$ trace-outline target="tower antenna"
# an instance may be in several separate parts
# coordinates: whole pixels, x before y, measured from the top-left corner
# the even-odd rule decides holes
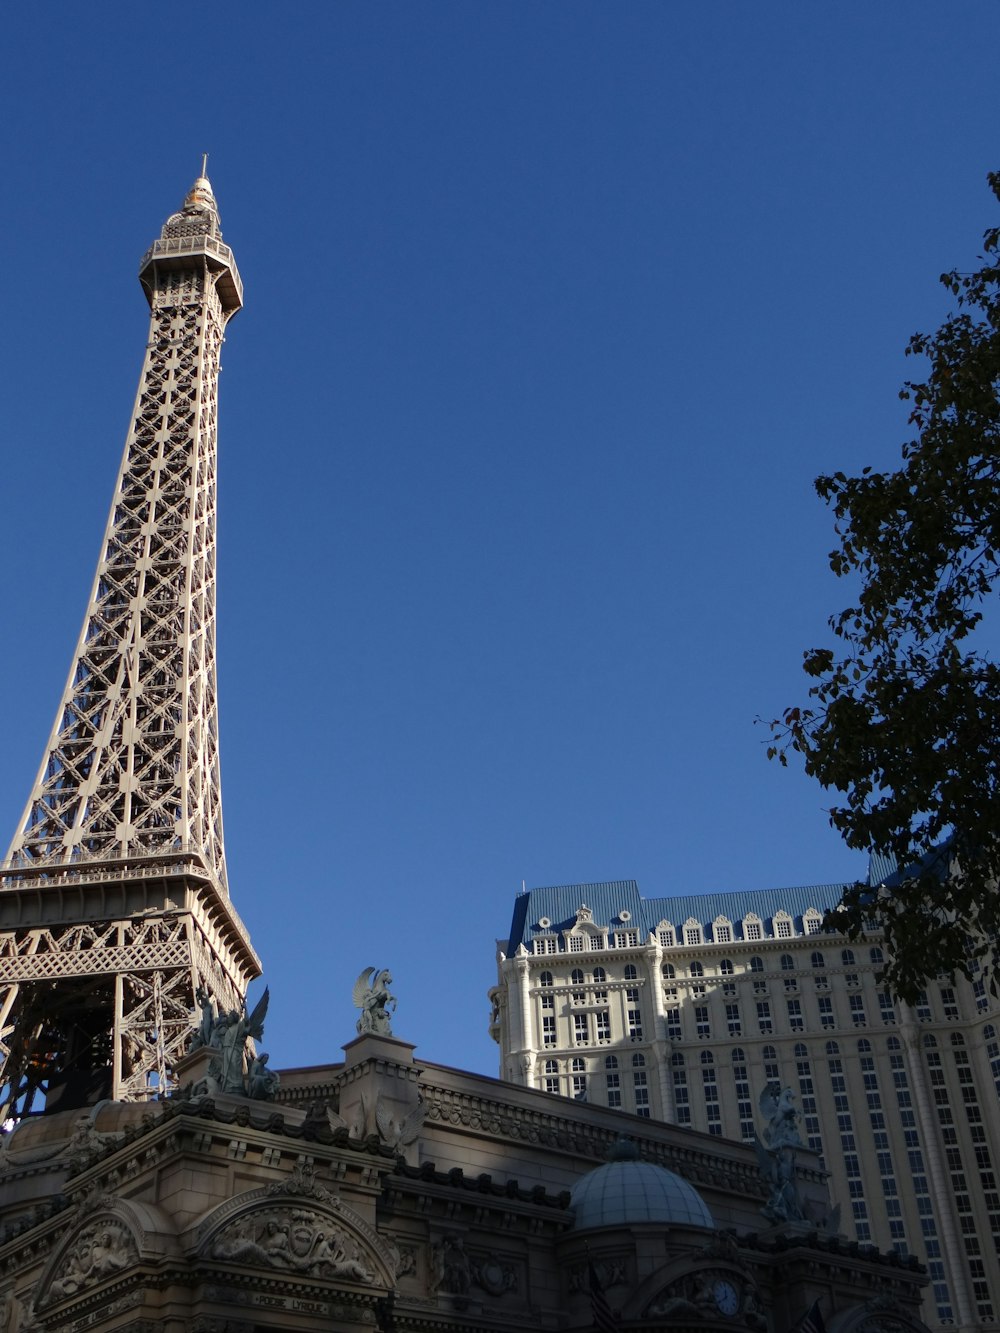
[[[206,151],[202,156],[202,161],[201,176],[204,178],[207,174],[207,159],[209,154]]]

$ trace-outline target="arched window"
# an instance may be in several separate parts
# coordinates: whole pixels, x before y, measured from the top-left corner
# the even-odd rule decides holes
[[[989,1039],[994,1038],[996,1034],[994,1026],[992,1024],[988,1024],[984,1027],[983,1032],[984,1038]]]
[[[661,972],[663,980],[675,980],[676,973],[674,965],[667,963],[662,966]]]
[[[756,973],[762,973],[764,969],[763,959],[757,956],[753,956],[750,960],[750,971]]]
[[[539,984],[543,987],[549,987],[553,986],[553,975],[549,972],[541,972],[539,979]]]
[[[624,976],[625,980],[633,980],[637,979],[637,971],[634,965],[628,964],[624,970]]]
[[[586,1067],[586,1063],[584,1059],[580,1057],[576,1057],[572,1059],[571,1067],[571,1071],[575,1073],[585,1072]]]
[[[843,966],[855,966],[855,956],[853,951],[849,949],[843,949],[841,957]]]
[[[923,1041],[923,1046],[928,1049],[932,1048],[936,1048],[937,1044],[936,1039],[932,1034],[925,1034]]]
[[[730,976],[734,974],[734,966],[732,960],[724,958],[720,961],[719,970],[722,975]]]
[[[689,973],[692,978],[699,978],[704,977],[704,965],[700,962],[695,962],[690,965]]]
[[[632,1061],[633,1067],[644,1067],[646,1062],[644,1055],[640,1053],[633,1054]]]
[[[614,1070],[618,1069],[618,1061],[617,1057],[613,1055],[608,1055],[605,1060],[605,1067],[609,1070]]]
[[[839,1044],[835,1041],[829,1041],[826,1045],[826,1056],[835,1056],[839,1055]]]
[[[890,1052],[897,1052],[902,1048],[899,1039],[895,1035],[888,1038],[887,1047]]]
[[[791,955],[783,954],[780,959],[780,966],[782,971],[795,971],[795,960]]]
[[[811,967],[821,969],[825,967],[824,955],[818,951],[814,951],[811,956]]]
[[[858,1050],[860,1054],[870,1054],[872,1049],[871,1042],[867,1039],[863,1038],[858,1041]]]
[[[714,1058],[712,1052],[708,1050],[703,1050],[700,1057],[702,1065],[710,1065],[714,1063]]]
[[[735,1063],[745,1063],[746,1057],[743,1048],[734,1048],[732,1052],[732,1061]]]
[[[606,972],[603,967],[595,967],[593,974],[593,979],[595,983],[605,983],[607,979]]]
[[[575,985],[582,985],[584,982],[584,974],[582,970],[577,968],[572,970],[571,977],[571,982]]]
[[[956,1047],[961,1047],[965,1045],[965,1039],[962,1033],[956,1032],[951,1033],[951,1044]]]
[[[801,1043],[797,1043],[794,1048],[795,1059],[799,1059],[808,1058],[808,1050],[805,1044]]]
[[[544,1064],[544,1072],[547,1074],[554,1074],[558,1073],[558,1062],[554,1060],[546,1060]]]
[[[775,1048],[770,1045],[763,1046],[762,1055],[763,1060],[777,1060],[777,1054]]]
[[[879,966],[883,964],[884,960],[883,950],[880,948],[875,947],[870,950],[870,960],[873,965]]]
[[[674,1067],[683,1067],[685,1063],[685,1058],[683,1053],[677,1052],[672,1055],[671,1060],[671,1065]]]

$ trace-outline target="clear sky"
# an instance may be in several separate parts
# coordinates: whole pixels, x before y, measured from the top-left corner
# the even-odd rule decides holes
[[[141,362],[148,318],[136,262],[195,177],[203,151],[247,293],[224,350],[221,398],[219,646],[226,837],[233,897],[263,959],[273,998],[265,1042],[277,1067],[337,1059],[355,1027],[350,988],[363,966],[390,967],[400,1003],[394,1030],[427,1059],[495,1073],[486,994],[519,887],[633,877],[647,896],[826,882],[864,873],[827,826],[824,795],[800,773],[767,764],[758,717],[802,697],[801,655],[848,597],[825,566],[833,528],[810,483],[819,471],[892,464],[907,427],[897,396],[909,334],[934,327],[946,309],[937,274],[974,264],[983,229],[999,220],[984,177],[1000,164],[1000,10],[994,0],[758,3],[235,3],[166,7],[105,2],[9,8],[1,95],[4,277],[0,687],[6,701],[0,767],[1,841],[13,833],[48,734],[86,602]]]

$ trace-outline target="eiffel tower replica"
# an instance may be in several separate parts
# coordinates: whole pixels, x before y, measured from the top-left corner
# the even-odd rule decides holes
[[[139,278],[152,312],[146,356],[85,620],[44,758],[0,876],[0,1121],[34,1112],[84,1106],[104,1097],[135,1102],[164,1095],[173,1084],[173,1066],[188,1045],[198,990],[205,990],[221,1009],[242,1008],[247,984],[261,966],[229,895],[224,852],[216,705],[215,597],[217,385],[225,325],[242,306],[242,284],[231,250],[222,240],[218,210],[203,162],[202,173],[141,261]]]

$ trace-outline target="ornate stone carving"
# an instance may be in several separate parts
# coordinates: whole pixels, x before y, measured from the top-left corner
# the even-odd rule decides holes
[[[803,1145],[798,1129],[799,1113],[794,1105],[794,1094],[790,1088],[782,1089],[778,1081],[771,1081],[766,1086],[759,1100],[760,1109],[767,1121],[762,1140],[756,1137],[755,1143],[760,1171],[770,1190],[769,1196],[761,1211],[771,1222],[798,1221],[804,1220],[804,1214],[795,1184],[795,1150]]]
[[[469,1257],[465,1250],[463,1239],[455,1233],[449,1233],[431,1247],[431,1287],[433,1291],[446,1293],[457,1296],[466,1296],[472,1281],[472,1268]]]
[[[312,1210],[275,1207],[257,1211],[230,1224],[216,1239],[212,1248],[213,1257],[221,1260],[319,1277],[344,1277],[363,1282],[375,1282],[375,1274],[364,1258],[356,1241],[348,1231]]]
[[[375,1119],[380,1139],[398,1153],[416,1139],[427,1115],[427,1105],[422,1099],[397,1121],[392,1114],[389,1104],[379,1095],[376,1102]]]
[[[358,1034],[371,1033],[384,1036],[391,1036],[390,1007],[395,1010],[396,1000],[389,990],[393,980],[388,970],[377,971],[372,967],[368,967],[360,974],[353,987],[353,1004],[362,1011],[356,1025]]]
[[[315,1166],[312,1162],[299,1160],[287,1177],[273,1183],[266,1188],[268,1196],[291,1195],[312,1198],[336,1209],[340,1206],[339,1199],[323,1186],[317,1179]]]
[[[518,1286],[517,1274],[513,1265],[504,1261],[495,1251],[491,1251],[484,1258],[472,1264],[472,1277],[475,1284],[492,1296],[499,1296],[506,1292],[515,1292]]]
[[[655,1318],[716,1320],[721,1316],[727,1319],[740,1319],[740,1327],[762,1333],[767,1327],[767,1320],[761,1312],[754,1287],[740,1274],[724,1269],[705,1269],[688,1275],[672,1283],[647,1307],[646,1316]]]
[[[120,1220],[113,1218],[100,1218],[84,1226],[58,1266],[40,1305],[44,1305],[79,1294],[83,1289],[130,1266],[139,1260],[137,1246],[129,1230]]]

